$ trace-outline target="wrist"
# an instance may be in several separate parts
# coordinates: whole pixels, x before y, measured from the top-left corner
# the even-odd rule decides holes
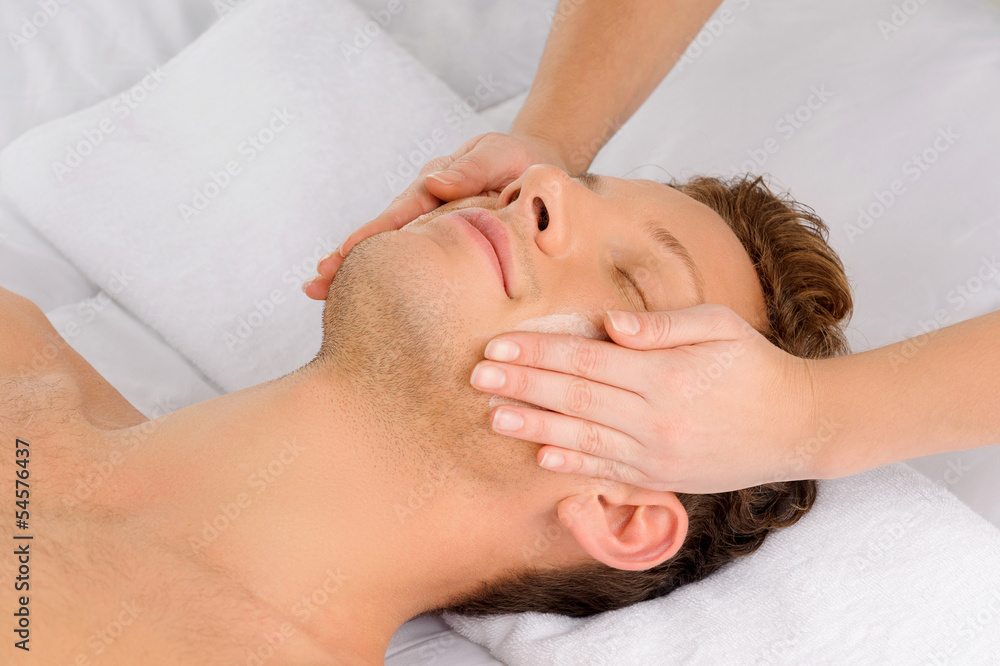
[[[821,400],[819,396],[820,384],[818,362],[813,359],[798,357],[781,352],[785,360],[785,371],[778,383],[783,388],[783,395],[779,394],[780,403],[786,405],[784,410],[774,412],[772,418],[776,420],[775,426],[785,435],[786,469],[779,481],[826,478],[829,441],[828,429],[823,426],[828,421],[822,413]]]
[[[864,400],[860,393],[864,388],[844,381],[845,373],[849,373],[849,365],[856,359],[851,355],[819,359],[808,360],[811,372],[813,417],[810,436],[817,452],[814,459],[815,479],[833,479],[845,477],[866,470],[875,465],[864,459],[871,451],[862,451],[853,445],[855,424],[852,414],[856,415],[857,410],[852,407],[852,401]]]
[[[558,138],[552,136],[545,132],[536,130],[515,121],[510,130],[508,135],[532,144],[541,154],[545,155],[548,162],[556,165],[574,175],[569,164],[569,156],[563,149],[563,145]]]

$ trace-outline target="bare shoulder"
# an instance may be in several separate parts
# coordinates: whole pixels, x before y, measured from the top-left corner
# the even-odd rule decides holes
[[[137,410],[79,354],[65,341],[38,306],[30,300],[0,287],[0,416],[14,417],[56,407],[60,403],[67,408],[73,406],[85,417],[102,426],[129,427],[148,420]]]

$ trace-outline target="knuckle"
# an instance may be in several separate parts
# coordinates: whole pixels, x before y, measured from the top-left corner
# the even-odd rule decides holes
[[[413,183],[397,196],[393,198],[390,204],[390,208],[393,208],[401,206],[408,202],[410,199],[417,195],[417,190],[420,186],[420,183]]]
[[[725,306],[714,303],[708,314],[713,322],[713,330],[722,336],[727,336],[737,331],[740,318],[729,308]]]
[[[532,340],[530,341],[518,341],[522,351],[522,355],[519,359],[523,358],[523,363],[530,366],[537,367],[544,367],[547,357],[545,345],[546,344]]]
[[[585,456],[575,455],[566,455],[566,470],[570,473],[585,475],[583,474],[590,474],[590,470],[588,468],[588,461]]]
[[[575,415],[587,414],[594,408],[596,400],[594,393],[589,382],[581,379],[575,379],[570,382],[567,388],[566,399],[567,410]]]
[[[596,456],[602,457],[606,449],[600,433],[600,428],[595,424],[591,422],[583,422],[580,427],[577,436],[576,447],[580,452]]]
[[[656,340],[667,340],[671,330],[672,320],[670,313],[663,313],[648,318],[644,329],[649,332],[646,334]]]
[[[528,373],[509,369],[504,370],[511,379],[510,387],[513,394],[522,396],[526,395],[531,387],[531,379]]]
[[[552,431],[550,419],[545,418],[544,414],[531,414],[534,418],[526,418],[526,428],[530,437],[535,441],[545,443],[552,443]],[[539,410],[530,410],[533,412]]]
[[[596,464],[596,475],[603,478],[622,481],[622,477],[619,469],[619,465],[614,461],[607,459],[599,459]]]
[[[575,343],[570,353],[569,362],[572,373],[576,375],[588,376],[592,376],[597,373],[604,364],[604,353],[600,351],[596,345],[586,339]]]
[[[453,163],[456,158],[451,155],[446,156],[439,156],[431,159],[420,169],[419,174],[422,177],[447,167]]]

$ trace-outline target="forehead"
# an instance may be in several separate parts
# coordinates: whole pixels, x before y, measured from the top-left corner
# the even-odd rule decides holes
[[[685,247],[704,278],[705,302],[726,305],[757,328],[763,324],[765,315],[763,292],[749,256],[738,238],[728,225],[714,210],[669,186],[649,180],[636,180],[601,177],[604,195],[619,202],[628,219],[638,225],[650,221],[668,230]]]

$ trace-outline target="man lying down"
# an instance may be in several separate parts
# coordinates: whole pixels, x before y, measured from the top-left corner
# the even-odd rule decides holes
[[[768,532],[795,523],[814,503],[815,481],[783,482],[712,495],[684,495],[542,470],[535,461],[536,448],[490,430],[488,395],[473,389],[468,380],[489,339],[523,321],[557,313],[578,313],[600,327],[604,309],[672,310],[705,301],[726,305],[791,353],[817,358],[847,351],[840,323],[852,309],[849,288],[840,261],[824,241],[825,226],[805,208],[773,196],[759,181],[699,179],[672,185],[588,175],[572,178],[554,166],[535,165],[497,196],[454,201],[396,231],[378,234],[355,246],[336,275],[324,309],[322,347],[313,361],[289,375],[148,421],[66,344],[41,371],[27,361],[58,335],[34,304],[3,291],[1,328],[4,387],[0,421],[9,452],[2,457],[3,478],[15,478],[14,439],[30,461],[31,511],[30,652],[39,664],[176,664],[381,664],[392,634],[410,617],[444,610],[468,614],[540,611],[583,616],[662,596],[759,547]],[[8,638],[3,645],[4,664],[23,656]],[[13,512],[3,511],[6,534],[14,533]],[[103,464],[112,468],[99,483],[92,470]],[[15,595],[5,594],[8,619]],[[76,490],[90,483],[85,501]]]

